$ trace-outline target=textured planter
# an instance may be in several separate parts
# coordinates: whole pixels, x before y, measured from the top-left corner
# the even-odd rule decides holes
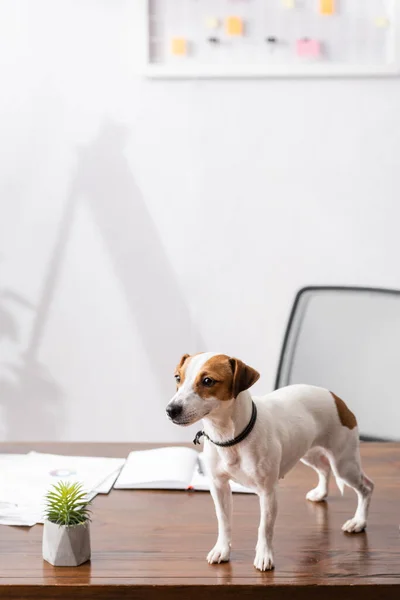
[[[91,555],[90,536],[90,527],[89,522],[83,525],[79,525],[71,527],[61,526],[49,521],[45,521],[43,531],[43,538],[42,551],[44,560],[55,566],[77,566],[89,560]]]

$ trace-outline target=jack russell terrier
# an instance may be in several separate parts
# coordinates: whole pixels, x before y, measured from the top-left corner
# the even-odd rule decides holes
[[[211,490],[218,522],[218,539],[207,559],[210,564],[229,561],[231,545],[231,498],[230,479],[255,490],[259,497],[261,513],[254,565],[260,571],[274,569],[272,541],[277,509],[276,489],[279,480],[287,474],[299,460],[313,468],[317,472],[319,479],[317,487],[308,492],[307,499],[316,503],[327,498],[329,477],[332,469],[342,495],[345,483],[357,493],[358,503],[355,515],[342,526],[343,531],[351,533],[362,532],[366,526],[369,506],[374,484],[361,470],[359,450],[359,438],[356,418],[343,401],[333,393],[321,388],[308,385],[293,385],[279,389],[263,397],[252,397],[248,390],[259,378],[259,373],[238,359],[215,353],[202,353],[195,355],[184,355],[176,369],[177,392],[167,406],[167,414],[175,424],[186,426],[203,419],[204,429],[197,434],[194,442],[199,443],[200,437],[205,436],[205,456],[211,480]]]

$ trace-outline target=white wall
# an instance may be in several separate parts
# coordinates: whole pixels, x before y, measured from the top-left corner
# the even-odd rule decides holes
[[[181,353],[207,349],[240,356],[263,373],[257,392],[272,388],[283,331],[294,294],[300,286],[311,284],[354,284],[399,287],[400,80],[309,81],[146,81],[137,74],[141,29],[132,0],[5,0],[0,3],[0,288],[4,293],[0,300],[0,437],[6,439],[125,440],[187,440],[191,432],[170,426],[163,411],[173,389],[172,370]],[[9,290],[35,306],[22,306]]]

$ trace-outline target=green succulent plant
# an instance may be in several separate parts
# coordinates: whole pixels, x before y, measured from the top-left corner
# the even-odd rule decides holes
[[[58,525],[70,527],[89,523],[91,511],[89,507],[92,502],[87,500],[87,495],[83,489],[82,484],[78,483],[71,483],[60,481],[52,486],[52,487],[45,497],[45,518],[49,521]]]

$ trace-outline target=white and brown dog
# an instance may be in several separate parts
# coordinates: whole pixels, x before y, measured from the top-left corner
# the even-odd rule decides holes
[[[345,484],[354,489],[359,500],[354,517],[341,527],[346,532],[361,532],[366,526],[369,505],[374,484],[363,472],[360,465],[359,440],[356,418],[341,399],[324,389],[307,385],[294,385],[282,388],[263,397],[252,397],[247,390],[259,379],[259,373],[239,360],[222,354],[202,353],[192,356],[184,355],[176,369],[177,392],[167,406],[167,414],[174,423],[186,426],[203,418],[204,430],[197,435],[205,435],[205,454],[211,481],[211,491],[218,521],[218,536],[216,544],[208,555],[208,563],[218,563],[229,560],[231,544],[231,500],[230,479],[254,489],[259,496],[261,514],[254,566],[262,572],[274,568],[272,542],[274,525],[277,512],[276,488],[279,480],[300,460],[315,469],[319,478],[318,486],[307,494],[307,499],[317,502],[327,497],[329,477],[332,469],[342,494]]]

